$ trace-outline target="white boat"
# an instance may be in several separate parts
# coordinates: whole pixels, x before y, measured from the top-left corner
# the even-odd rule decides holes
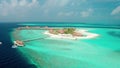
[[[0,42],[0,46],[2,43],[3,42]]]
[[[12,48],[17,48],[17,46],[15,45],[13,45]]]

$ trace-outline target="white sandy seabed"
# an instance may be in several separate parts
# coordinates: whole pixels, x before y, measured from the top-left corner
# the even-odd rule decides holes
[[[91,33],[86,30],[76,30],[76,32],[78,32],[84,35],[85,36],[78,36],[80,37],[76,36],[72,36],[71,34],[57,34],[57,35],[49,33],[49,31],[45,31],[47,32],[43,33],[51,37],[52,38],[67,39],[89,39],[98,37],[100,35],[93,33]]]

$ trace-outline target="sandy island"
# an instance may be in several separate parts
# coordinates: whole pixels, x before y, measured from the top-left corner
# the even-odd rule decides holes
[[[48,31],[46,31],[43,33],[51,37],[52,38],[66,39],[89,39],[98,37],[100,35],[93,33],[91,33],[86,30],[79,29],[79,30],[74,31],[80,33],[84,36],[74,36],[70,34],[53,34]]]
[[[91,33],[86,30],[73,28],[60,28],[62,29],[58,28],[60,29],[56,28],[50,28],[46,27],[42,28],[38,27],[40,28],[36,27],[31,27],[25,26],[27,27],[21,27],[17,28],[17,30],[26,29],[38,29],[38,30],[42,29],[47,30],[43,33],[49,36],[50,38],[54,38],[57,39],[55,38],[62,39],[76,39],[74,40],[79,39],[89,39],[98,37],[100,35],[93,33]],[[24,42],[27,42],[25,41],[24,41],[17,39],[19,40],[15,40],[14,42],[14,46],[13,44],[12,48],[16,48],[18,46],[24,46]],[[31,40],[29,40],[26,41],[30,41]]]

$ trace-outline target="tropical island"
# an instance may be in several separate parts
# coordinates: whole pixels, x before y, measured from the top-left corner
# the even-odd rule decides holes
[[[79,30],[74,28],[67,28],[57,29],[49,28],[48,31],[47,30],[44,34],[48,35],[53,38],[57,38],[66,39],[82,39],[95,38],[100,35],[97,34],[87,32],[87,30],[82,30],[84,29]]]
[[[72,28],[51,28],[46,26],[44,27],[39,27],[31,26],[33,27],[27,26],[24,27],[19,27],[18,26],[17,31],[26,30],[33,30],[31,29],[36,30],[44,30],[46,31],[42,34],[48,35],[51,39],[52,38],[58,39],[56,38],[61,39],[76,39],[74,40],[81,39],[88,39],[95,38],[100,35],[97,34],[88,32],[87,30]],[[24,42],[30,41],[33,40],[38,40],[42,38],[38,38],[36,39],[22,40],[17,39],[17,40],[14,41],[13,49],[14,48],[16,48],[16,46],[24,46]]]

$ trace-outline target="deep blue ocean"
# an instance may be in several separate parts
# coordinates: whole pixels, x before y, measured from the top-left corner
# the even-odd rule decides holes
[[[13,45],[13,44],[10,37],[10,33],[13,29],[18,27],[21,26],[26,26],[26,24],[29,24],[27,23],[25,24],[24,22],[24,25],[18,25],[21,23],[0,23],[0,42],[2,42],[2,45],[0,45],[0,68],[37,68],[34,64],[30,64],[29,61],[28,63],[25,57],[21,55],[21,53],[16,49],[10,47]],[[69,26],[69,23],[58,23],[56,24],[60,24],[59,26],[59,27],[63,27],[61,24],[67,24],[64,26],[68,27],[90,27],[94,28],[92,27],[96,28],[100,27],[98,28],[111,28],[120,29],[120,25],[103,25],[89,24],[83,24],[79,23],[77,23],[82,25],[80,26],[79,24],[78,26],[73,23],[70,23],[74,25],[71,26]],[[42,23],[37,23],[35,23],[40,25],[38,26],[47,26],[54,27],[56,23],[53,23],[52,22],[52,26],[51,23],[46,23],[48,24],[44,23],[40,24]],[[36,25],[32,25],[30,26],[34,26]]]
[[[10,37],[10,33],[14,27],[15,28],[18,27],[17,24],[13,23],[0,23],[0,40],[2,43],[2,45],[0,45],[0,68],[36,68],[35,65],[31,64],[28,63],[26,59],[25,61],[25,58],[22,56],[21,55],[17,50],[18,49],[14,49],[10,47],[13,45],[13,44]]]

